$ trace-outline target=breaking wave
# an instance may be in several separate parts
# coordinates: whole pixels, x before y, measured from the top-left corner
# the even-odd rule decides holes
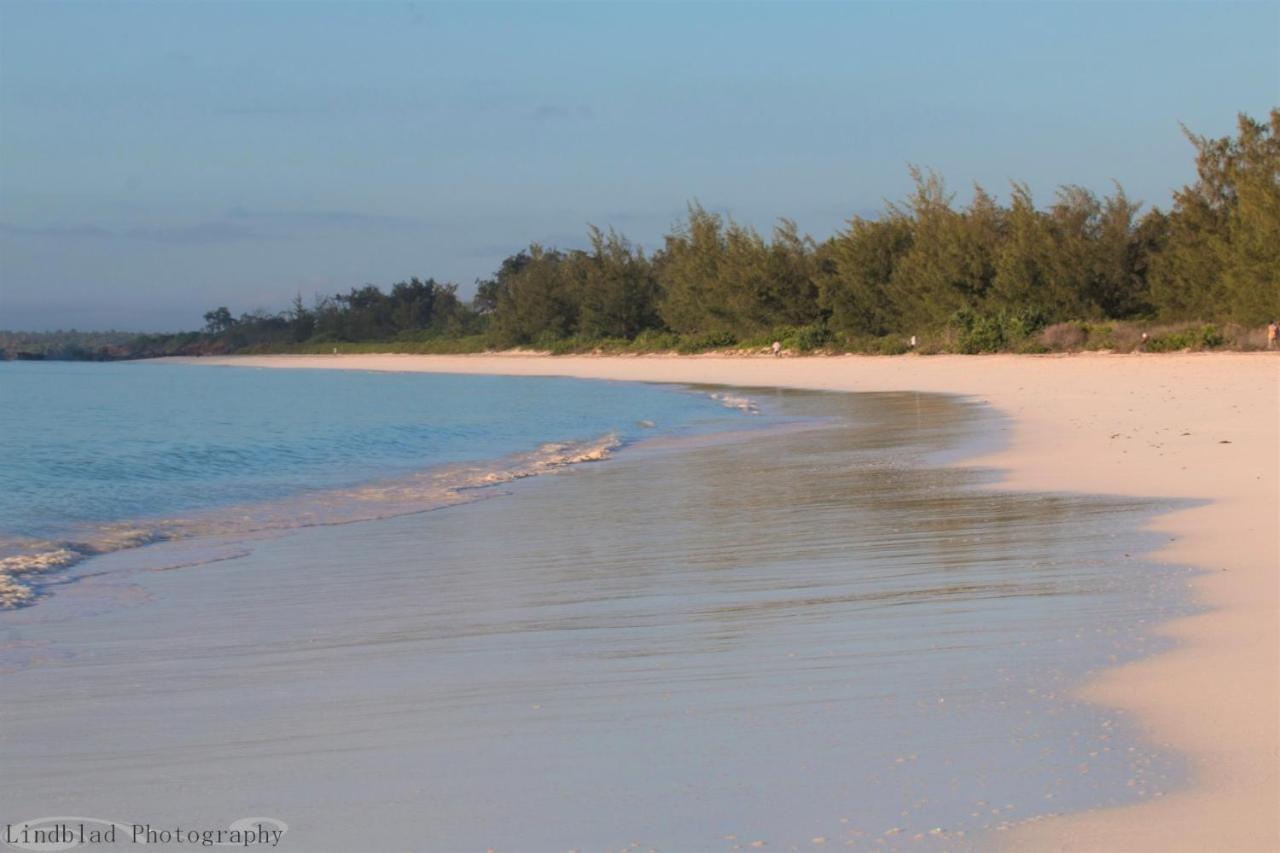
[[[533,451],[511,455],[487,464],[447,465],[402,477],[346,488],[319,490],[286,499],[256,504],[244,504],[199,512],[183,518],[138,519],[86,528],[58,540],[0,537],[0,610],[34,604],[40,598],[39,577],[69,567],[89,557],[152,544],[210,536],[292,530],[304,527],[343,524],[411,514],[476,500],[492,494],[493,487],[584,463],[603,461],[623,445],[618,435],[611,433],[592,440],[545,443]]]
[[[724,407],[737,410],[747,414],[759,414],[759,410],[755,401],[748,397],[724,392],[710,393],[711,398],[719,403]]]

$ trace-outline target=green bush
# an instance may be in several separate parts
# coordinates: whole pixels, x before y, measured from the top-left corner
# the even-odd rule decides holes
[[[668,331],[648,329],[638,334],[630,344],[629,348],[636,351],[645,352],[667,352],[679,349],[681,341],[679,334]]]
[[[957,331],[957,348],[960,353],[971,354],[1000,351],[1013,348],[1044,326],[1043,318],[1035,312],[1020,312],[1010,313],[1003,310],[994,314],[979,314],[965,309],[956,313],[953,318],[953,325]]]
[[[1199,326],[1155,334],[1149,337],[1144,347],[1145,351],[1154,353],[1187,350],[1199,350],[1216,348],[1224,343],[1225,339],[1216,326],[1206,324]]]
[[[1037,336],[1028,336],[1013,346],[1013,351],[1019,354],[1044,354],[1055,351],[1048,346]]]
[[[1104,350],[1113,350],[1117,347],[1116,326],[1113,322],[1103,322],[1101,323],[1088,323],[1082,324],[1086,334],[1084,348],[1091,351]]]
[[[1000,351],[1006,344],[1005,327],[998,315],[977,315],[967,311],[961,311],[955,315],[955,324],[958,328],[958,336],[957,345],[960,352],[967,354]]]
[[[676,350],[682,354],[692,354],[720,348],[730,347],[737,344],[737,339],[733,334],[726,332],[714,332],[698,336],[682,338]]]
[[[780,339],[784,346],[788,349],[800,352],[809,352],[825,346],[831,342],[833,336],[824,324],[819,323],[796,328],[791,333]]]
[[[878,339],[875,344],[875,353],[882,355],[901,355],[911,350],[907,340],[900,336],[890,335]]]

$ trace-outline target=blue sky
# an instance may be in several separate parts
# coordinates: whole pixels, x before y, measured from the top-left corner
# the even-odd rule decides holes
[[[693,199],[763,230],[785,215],[819,238],[909,191],[908,162],[938,169],[963,198],[974,181],[1005,197],[1009,180],[1026,180],[1044,203],[1067,181],[1105,193],[1119,179],[1131,196],[1162,206],[1193,174],[1191,150],[1177,124],[1214,136],[1230,133],[1239,110],[1260,116],[1280,101],[1280,3],[590,3],[22,3],[0,0],[0,328],[194,329],[208,307],[280,309],[291,297],[419,276],[456,281],[465,294],[504,257],[532,241],[565,247],[582,245],[586,224],[611,225],[652,247]]]

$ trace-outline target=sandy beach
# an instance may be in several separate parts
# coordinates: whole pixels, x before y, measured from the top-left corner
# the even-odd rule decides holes
[[[1175,650],[1107,671],[1080,688],[1085,699],[1135,713],[1156,745],[1188,756],[1195,781],[1190,788],[1132,807],[1083,813],[1024,825],[1009,835],[1010,848],[1039,850],[1266,851],[1279,849],[1280,683],[1280,360],[1268,354],[896,357],[892,358],[548,357],[533,355],[431,356],[380,355],[201,358],[193,362],[241,366],[531,375],[847,391],[921,391],[957,394],[988,403],[1012,420],[1012,439],[1006,451],[964,463],[1000,468],[1007,488],[1197,500],[1202,504],[1160,516],[1152,527],[1169,538],[1154,559],[1200,567],[1191,593],[1204,612],[1161,627],[1176,643]]]

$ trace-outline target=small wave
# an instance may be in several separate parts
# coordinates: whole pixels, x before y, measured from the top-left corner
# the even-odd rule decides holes
[[[710,397],[718,402],[723,406],[741,411],[748,414],[759,414],[759,410],[755,401],[748,397],[726,393],[717,392],[710,394]]]
[[[587,441],[547,443],[530,452],[512,455],[488,465],[458,465],[432,469],[404,477],[350,488],[320,490],[277,501],[220,508],[177,519],[134,520],[105,525],[86,531],[74,541],[13,540],[0,542],[0,610],[32,605],[39,599],[37,575],[68,568],[88,557],[163,542],[207,536],[254,533],[349,523],[416,513],[478,499],[480,490],[580,464],[605,460],[623,444],[617,435],[612,433]]]
[[[48,550],[39,550],[11,555],[0,559],[0,609],[10,609],[30,603],[35,597],[33,586],[26,580],[26,576],[69,567],[85,557],[84,553],[48,542]]]

